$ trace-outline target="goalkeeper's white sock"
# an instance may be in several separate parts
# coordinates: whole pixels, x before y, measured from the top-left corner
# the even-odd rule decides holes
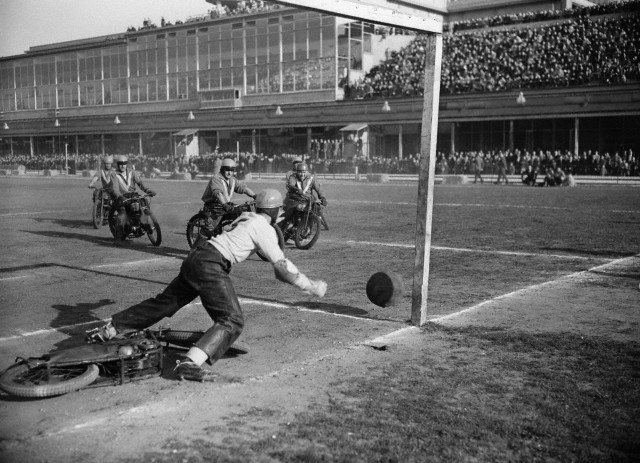
[[[190,349],[185,356],[191,360],[197,365],[200,366],[204,364],[208,360],[208,355],[204,351],[199,348],[194,346],[190,348]]]

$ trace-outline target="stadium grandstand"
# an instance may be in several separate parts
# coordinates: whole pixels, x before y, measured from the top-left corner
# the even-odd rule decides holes
[[[196,164],[202,172],[212,168],[214,159],[227,153],[239,155],[251,171],[286,171],[291,156],[306,155],[315,170],[326,172],[351,172],[359,165],[368,172],[416,172],[420,149],[424,70],[424,37],[414,32],[253,0],[239,2],[212,0],[209,14],[156,25],[147,20],[118,34],[32,47],[21,55],[0,57],[0,164],[23,164],[33,169],[56,167],[63,155],[72,157],[79,168],[93,169],[102,154],[127,154],[145,169],[184,170]],[[504,0],[448,0],[443,16],[443,47],[437,151],[439,173],[466,173],[471,168],[472,158],[481,153],[491,166],[501,153],[507,155],[511,172],[518,173],[535,159],[557,163],[576,175],[640,175],[640,28],[640,1]]]

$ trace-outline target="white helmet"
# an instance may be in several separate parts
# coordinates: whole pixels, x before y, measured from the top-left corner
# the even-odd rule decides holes
[[[258,213],[263,213],[269,215],[271,218],[271,224],[274,224],[278,216],[281,207],[283,203],[282,196],[278,190],[272,189],[266,189],[259,192],[256,196],[256,208]]]
[[[236,164],[234,160],[230,158],[226,158],[222,160],[222,161],[220,169],[223,170],[233,170],[236,168]]]

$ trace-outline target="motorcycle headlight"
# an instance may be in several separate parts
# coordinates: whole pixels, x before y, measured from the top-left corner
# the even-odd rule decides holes
[[[304,211],[306,208],[306,204],[302,203],[298,203],[296,207],[298,211]]]

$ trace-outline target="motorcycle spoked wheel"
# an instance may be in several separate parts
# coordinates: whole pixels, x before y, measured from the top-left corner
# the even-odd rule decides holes
[[[93,364],[70,367],[55,367],[47,368],[43,365],[31,368],[27,365],[23,364],[11,367],[4,372],[0,378],[0,389],[12,395],[20,397],[49,397],[61,395],[81,389],[93,383],[99,377],[99,370],[97,365]]]
[[[204,229],[206,222],[206,217],[202,214],[198,213],[191,217],[187,223],[186,232],[186,236],[189,247],[192,248],[194,247],[200,234],[200,231]]]
[[[99,229],[103,225],[104,211],[104,206],[102,198],[98,198],[93,204],[92,213],[92,217],[93,225],[95,229]]]
[[[306,250],[311,248],[315,244],[319,237],[320,233],[320,222],[317,216],[313,215],[309,215],[308,219],[305,224],[305,219],[300,220],[295,231],[294,238],[295,246],[300,249]]]
[[[148,215],[152,225],[152,228],[146,230],[147,235],[152,245],[157,246],[161,245],[162,239],[162,234],[160,226],[153,214]]]
[[[116,241],[125,241],[129,233],[130,232],[126,229],[129,227],[125,227],[125,230],[123,236],[118,236],[115,225],[114,226],[115,221],[115,217],[114,217],[116,210],[115,208],[111,208],[109,212],[109,216],[108,223],[110,231],[112,235]]]
[[[324,230],[328,231],[329,230],[329,226],[325,216],[324,217],[324,213],[321,212],[320,215],[320,220]]]
[[[278,244],[281,250],[284,250],[285,242],[284,236],[279,226],[275,225],[273,225],[273,227],[276,232],[276,233],[278,240]],[[261,259],[266,262],[268,259],[259,249],[256,253],[260,258]]]
[[[182,347],[189,348],[203,336],[205,332],[196,331],[164,330],[164,331],[151,332],[158,341],[165,342]],[[249,352],[249,348],[246,344],[236,341],[233,345],[228,348],[225,355],[232,355],[245,354]]]

